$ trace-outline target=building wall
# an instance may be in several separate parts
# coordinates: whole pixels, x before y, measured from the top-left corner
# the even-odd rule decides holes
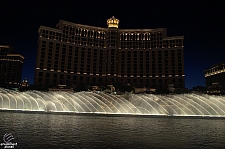
[[[11,53],[13,52],[13,48],[10,46],[4,46],[0,45],[0,82],[0,86],[7,87],[17,87],[20,85],[22,73],[22,69],[24,58],[22,55],[18,54]]]
[[[220,83],[218,84],[224,88],[225,88],[225,63],[219,63],[221,64],[217,64],[215,65],[211,68],[204,70],[205,75],[206,85],[207,88],[213,84],[214,83]]]
[[[166,29],[128,29],[106,28],[102,28],[72,23],[60,20],[57,29],[41,26],[39,30],[38,50],[34,84],[43,87],[54,86],[60,83],[75,84],[77,85],[82,82],[92,85],[107,84],[118,82],[125,84],[130,84],[136,87],[152,87],[156,88],[163,87],[167,87],[167,84],[173,83],[175,87],[181,88],[185,88],[184,77],[184,69],[183,36],[175,37],[166,37]]]

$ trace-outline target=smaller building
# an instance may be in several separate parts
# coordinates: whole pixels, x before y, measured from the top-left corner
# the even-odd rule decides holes
[[[22,87],[23,87],[27,88],[29,85],[29,83],[26,78],[22,81],[21,86]]]
[[[204,86],[196,86],[194,87],[189,91],[196,94],[203,94],[207,92],[206,87]]]
[[[29,83],[27,79],[25,78],[22,82],[19,88],[17,89],[20,91],[24,91],[29,90]]]
[[[212,85],[207,88],[207,94],[215,94],[216,95],[225,94],[225,87],[224,89],[221,85],[220,86],[218,82],[214,82],[216,83],[212,83]]]
[[[223,62],[215,65],[211,68],[204,70],[204,72],[206,83],[207,93],[214,94],[214,93],[219,94],[223,94],[225,91],[225,62]]]
[[[13,49],[11,46],[5,45],[0,45],[0,87],[13,88],[18,88],[20,85],[22,73],[22,68],[24,60],[24,56],[23,56],[20,54],[13,53]]]

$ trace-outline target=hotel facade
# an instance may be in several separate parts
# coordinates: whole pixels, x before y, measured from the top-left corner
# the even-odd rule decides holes
[[[212,66],[211,68],[204,70],[205,79],[206,83],[206,87],[207,89],[218,86],[221,87],[221,88],[225,94],[225,62],[223,62]],[[209,90],[206,92],[210,92]]]
[[[11,46],[5,45],[0,45],[0,86],[3,87],[8,87],[10,88],[15,87],[19,87],[21,83],[22,69],[24,60],[24,56],[23,56],[20,54],[13,53],[13,49]]]
[[[127,85],[128,84],[135,87],[166,88],[168,84],[172,84],[176,88],[185,88],[184,61],[184,53],[183,36],[167,37],[167,33],[166,28],[150,29],[119,29],[119,20],[114,17],[107,20],[108,28],[104,28],[78,24],[60,20],[55,28],[40,26],[39,31],[39,36],[35,75],[34,84],[41,87],[54,86],[58,84],[73,84],[77,85],[82,82],[91,85],[112,84],[116,82]]]

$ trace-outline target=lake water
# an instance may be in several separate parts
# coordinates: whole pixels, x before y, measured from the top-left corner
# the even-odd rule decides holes
[[[4,143],[2,137],[7,133],[11,133],[15,139],[11,141],[17,144],[15,148],[79,148],[133,148],[209,148],[225,148],[225,119],[213,118],[182,118],[160,117],[130,117],[125,116],[121,117],[115,116],[93,116],[71,115],[49,114],[17,113],[9,112],[0,112],[0,144]],[[4,146],[0,145],[0,148],[4,148]]]

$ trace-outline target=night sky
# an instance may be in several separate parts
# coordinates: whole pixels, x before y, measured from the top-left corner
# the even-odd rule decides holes
[[[22,79],[27,78],[32,85],[34,78],[34,74],[36,59],[38,34],[38,30],[41,25],[55,28],[60,19],[76,23],[107,28],[106,20],[111,17],[114,16],[120,20],[119,28],[141,29],[148,28],[167,28],[167,36],[184,36],[185,66],[185,83],[187,88],[191,88],[198,85],[205,86],[204,74],[203,70],[211,67],[213,65],[225,61],[225,50],[224,46],[225,24],[225,8],[222,1],[211,1],[211,2],[200,0],[196,1],[188,0],[170,0],[162,1],[158,0],[152,1],[151,0],[145,1],[136,0],[136,1],[129,0],[125,1],[104,1],[84,0],[62,1],[59,2],[50,0],[46,1],[25,1],[10,1],[1,2],[0,13],[0,45],[12,45],[15,49],[14,53],[19,53],[26,57],[23,67],[23,72]]]

